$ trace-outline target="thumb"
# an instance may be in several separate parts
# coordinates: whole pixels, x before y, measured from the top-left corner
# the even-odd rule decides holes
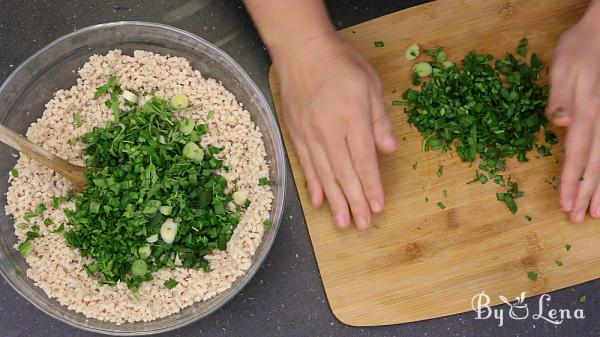
[[[573,80],[566,77],[562,66],[558,64],[553,67],[551,75],[551,90],[548,105],[546,111],[547,118],[554,124],[558,126],[568,126],[571,124],[574,110],[574,88],[575,84]]]
[[[370,107],[371,119],[375,141],[378,150],[384,153],[390,153],[395,151],[398,147],[396,139],[392,129],[392,124],[390,118],[386,112],[381,92],[377,91],[371,86],[370,89]]]

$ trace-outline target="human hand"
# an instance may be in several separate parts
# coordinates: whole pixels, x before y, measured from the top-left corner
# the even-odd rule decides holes
[[[313,206],[319,207],[326,196],[333,214],[333,222],[340,228],[349,228],[351,214],[358,229],[368,229],[372,223],[372,213],[380,212],[384,206],[384,194],[378,166],[377,149],[385,153],[393,152],[397,147],[391,124],[384,107],[380,81],[368,62],[354,49],[348,45],[333,32],[315,37],[285,55],[273,55],[281,86],[283,121],[292,140],[306,179]]]
[[[565,148],[565,158],[561,178],[560,201],[564,211],[569,213],[572,221],[578,223],[583,221],[588,210],[591,216],[600,218],[600,23],[600,0],[595,0],[579,23],[563,35],[555,52],[555,57],[551,70],[551,91],[547,113],[550,120],[557,125],[568,127]]]

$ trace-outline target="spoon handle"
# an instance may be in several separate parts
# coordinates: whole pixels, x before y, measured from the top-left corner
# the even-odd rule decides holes
[[[87,183],[87,179],[84,174],[85,170],[85,167],[74,165],[63,159],[51,153],[39,146],[33,143],[4,125],[0,124],[0,141],[31,158],[43,165],[55,171],[70,180],[76,190],[82,190]]]

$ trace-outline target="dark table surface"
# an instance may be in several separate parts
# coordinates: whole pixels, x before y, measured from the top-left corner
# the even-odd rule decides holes
[[[473,312],[428,321],[392,326],[368,328],[350,327],[338,322],[329,308],[318,271],[295,186],[290,178],[284,217],[279,234],[267,260],[255,277],[241,293],[218,312],[201,321],[163,336],[403,336],[600,336],[600,313],[596,294],[600,294],[600,280],[552,293],[552,300],[544,306],[546,316],[549,309],[584,309],[585,320],[566,320],[557,326],[540,319],[514,320],[508,319],[508,307],[504,306],[505,321],[501,328],[495,319],[476,320]],[[241,1],[187,0],[168,1],[164,0],[129,1],[89,0],[60,1],[56,0],[0,0],[0,80],[4,80],[15,67],[36,51],[55,39],[74,30],[98,23],[126,20],[154,21],[172,25],[195,33],[222,48],[241,64],[269,99],[268,74],[270,59]],[[2,279],[0,285],[0,337],[35,336],[91,336],[95,334],[78,330],[45,315],[21,297]],[[401,1],[383,0],[336,0],[327,4],[336,27],[343,28],[424,2],[416,0]],[[538,312],[538,297],[526,301],[533,314]],[[584,305],[577,301],[582,294],[587,294],[587,301]]]

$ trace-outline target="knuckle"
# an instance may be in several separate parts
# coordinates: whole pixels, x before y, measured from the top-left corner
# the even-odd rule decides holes
[[[333,175],[330,171],[322,169],[317,169],[316,171],[316,175],[318,178],[324,185],[332,183],[335,179]]]

